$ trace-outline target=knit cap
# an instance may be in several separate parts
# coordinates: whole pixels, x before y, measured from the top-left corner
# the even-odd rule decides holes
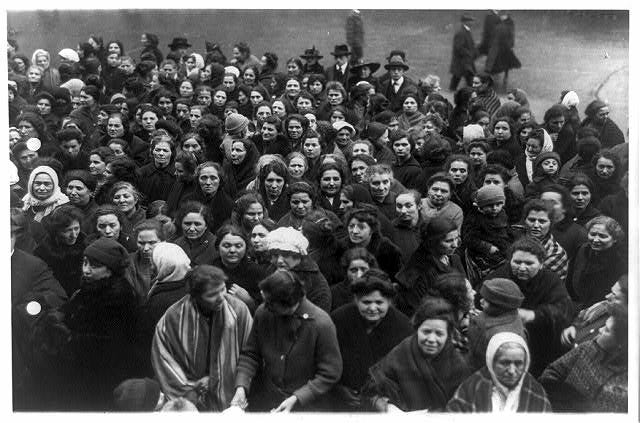
[[[68,48],[66,48],[61,50],[58,54],[61,57],[67,60],[71,61],[77,64],[80,60],[78,53],[72,49]]]
[[[114,398],[114,403],[117,410],[124,411],[154,411],[160,396],[160,386],[158,382],[148,377],[143,379],[130,379],[126,380],[116,387],[113,392]]]
[[[236,113],[231,113],[226,117],[225,122],[225,131],[229,134],[236,133],[241,131],[247,128],[249,121],[246,117],[240,114]]]
[[[307,255],[307,249],[309,245],[309,242],[305,236],[299,231],[291,227],[282,227],[276,229],[268,234],[266,238],[266,242],[269,250],[276,250],[287,251],[302,255]]]
[[[115,240],[108,238],[99,238],[84,249],[84,255],[89,259],[104,265],[111,270],[118,272],[127,267],[129,263],[128,251],[119,243]]]
[[[476,204],[481,207],[496,203],[500,201],[505,201],[505,196],[503,188],[496,185],[485,185],[479,189],[476,193]]]
[[[551,151],[547,151],[539,154],[534,161],[534,169],[541,165],[543,161],[551,158],[556,160],[558,164],[558,167],[560,167],[562,163],[559,154],[555,152]]]
[[[65,176],[65,185],[72,181],[77,180],[81,182],[92,192],[96,189],[97,182],[94,176],[87,171],[78,169],[78,170],[69,170]]]
[[[520,307],[524,299],[524,296],[517,284],[510,279],[502,278],[495,278],[484,281],[480,289],[481,296],[488,302],[506,310],[514,310]]]

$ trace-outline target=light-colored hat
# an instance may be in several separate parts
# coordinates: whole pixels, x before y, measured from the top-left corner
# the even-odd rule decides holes
[[[291,227],[281,227],[269,232],[266,239],[268,250],[276,250],[289,251],[301,255],[307,255],[307,249],[309,245],[309,242],[305,236],[299,231]]]
[[[66,48],[61,50],[58,54],[61,57],[72,62],[77,63],[81,60],[80,59],[78,53],[72,49],[68,48]]]
[[[577,107],[579,104],[579,98],[576,92],[574,91],[570,91],[563,97],[562,102],[562,104],[568,107]]]
[[[337,131],[339,131],[345,127],[349,129],[352,135],[356,134],[355,128],[349,123],[345,121],[337,121],[332,124],[333,128]]]
[[[227,73],[233,74],[238,78],[240,75],[240,71],[237,67],[233,66],[227,66],[224,68],[224,72]]]
[[[471,124],[463,127],[463,142],[467,143],[477,139],[484,138],[485,136],[482,126],[475,124]]]

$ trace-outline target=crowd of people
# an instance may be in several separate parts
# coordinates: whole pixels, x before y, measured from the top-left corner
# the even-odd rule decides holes
[[[627,320],[628,144],[603,101],[592,100],[581,117],[578,93],[559,87],[543,116],[534,116],[523,89],[511,88],[502,99],[494,90],[492,73],[504,71],[491,56],[486,72],[452,70],[453,105],[441,91],[437,75],[415,80],[408,75],[410,57],[402,50],[392,50],[384,63],[354,58],[348,44],[334,46],[333,62],[324,67],[315,46],[287,60],[281,72],[276,52],[254,56],[246,42],[237,42],[228,58],[219,45],[207,42],[204,55],[179,36],[163,52],[157,35],[143,33],[135,58],[118,39],[106,42],[98,35],[54,53],[39,49],[27,55],[9,39],[9,112],[13,398],[14,410],[79,411],[224,411],[234,406],[248,411],[627,412]],[[475,56],[493,51],[484,43],[474,47]]]

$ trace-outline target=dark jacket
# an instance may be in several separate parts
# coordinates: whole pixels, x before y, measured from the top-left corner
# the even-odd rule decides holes
[[[41,242],[34,251],[34,255],[44,261],[52,271],[55,278],[65,290],[66,295],[70,297],[80,286],[82,281],[82,271],[83,253],[86,246],[86,236],[82,231],[79,235],[75,244],[71,246],[63,245],[47,236]]]
[[[394,178],[396,179],[404,186],[408,189],[414,189],[419,190],[427,182],[422,180],[422,168],[416,159],[412,156],[402,164],[398,164],[397,159],[392,167]]]
[[[268,143],[264,141],[260,133],[257,133],[252,136],[251,139],[257,148],[261,155],[270,154],[278,154],[282,156],[282,158],[286,158],[291,151],[292,151],[290,142],[284,135],[280,134],[277,135],[275,140],[268,142]]]
[[[404,75],[404,79],[402,84],[396,93],[391,79],[382,84],[380,91],[389,101],[388,111],[389,110],[395,113],[402,111],[402,105],[404,96],[410,93],[417,96],[418,104],[422,104],[422,97],[419,89],[416,83]]]
[[[570,260],[574,258],[578,249],[583,243],[587,241],[587,232],[584,227],[574,222],[572,218],[568,217],[559,222],[553,224],[551,228],[551,232],[554,238],[566,252]]]
[[[370,253],[374,255],[379,265],[380,269],[384,271],[393,279],[395,274],[400,270],[403,262],[403,258],[401,250],[388,238],[383,236],[379,234],[373,234],[369,243],[366,248]],[[347,237],[343,242],[343,252],[350,248],[356,247]]]
[[[450,67],[450,73],[455,76],[463,76],[469,73],[475,74],[476,72],[474,61],[478,57],[479,53],[474,42],[471,32],[462,27],[454,34],[452,53],[452,57]]]
[[[585,226],[592,219],[603,214],[590,202],[584,210],[579,214],[576,213],[574,220],[578,225]]]
[[[245,257],[236,267],[232,268],[227,267],[223,264],[222,260],[219,256],[214,260],[213,265],[223,270],[228,277],[227,284],[227,289],[231,288],[234,283],[248,291],[255,303],[250,306],[248,303],[247,306],[253,314],[258,306],[262,302],[262,298],[258,284],[270,274],[266,267],[250,261]]]
[[[162,200],[166,201],[176,181],[175,176],[175,169],[173,163],[163,168],[157,168],[153,162],[140,167],[137,171],[138,188],[144,196],[147,204],[157,200]]]
[[[495,266],[506,259],[507,250],[513,241],[514,237],[509,226],[508,219],[505,211],[503,210],[495,217],[483,214],[476,209],[466,216],[463,222],[462,231],[462,242],[467,251],[478,265],[484,269]],[[496,253],[490,254],[491,245],[497,247],[499,251]]]
[[[184,235],[177,238],[173,243],[174,243],[182,248],[191,260],[191,265],[193,266],[203,264],[207,264],[212,265],[215,260],[219,255],[217,250],[214,245],[216,239],[215,235],[208,230],[206,230],[202,237],[194,241],[187,239]]]
[[[196,188],[197,184],[196,180],[186,181],[179,181],[177,180],[172,186],[166,200],[167,202],[167,216],[174,217],[176,212],[179,208],[186,200],[185,200],[188,196],[192,195]]]
[[[225,191],[224,191],[222,186],[219,188],[213,197],[205,196],[198,185],[196,187],[192,194],[185,196],[184,201],[197,201],[209,207],[213,218],[213,221],[209,229],[213,234],[221,227],[224,222],[230,218],[233,210],[233,201]]]
[[[128,142],[130,153],[130,157],[135,161],[136,165],[141,166],[145,165],[149,159],[149,144],[131,132],[127,132],[121,138]],[[100,140],[100,146],[107,146],[111,138],[107,135]]]
[[[496,316],[489,315],[482,311],[477,315],[470,318],[467,332],[468,340],[467,346],[468,350],[467,360],[470,366],[474,369],[479,369],[486,365],[486,352],[489,341],[492,336],[500,332],[511,332],[517,334],[526,339],[526,335],[523,323],[516,310],[510,310]]]
[[[581,124],[582,127],[589,127],[596,130],[599,134],[598,138],[600,141],[603,149],[607,149],[619,144],[625,143],[625,138],[623,133],[617,125],[617,124],[610,119],[608,119],[601,125],[596,125],[591,118],[586,117]]]
[[[515,42],[515,30],[513,21],[509,16],[506,20],[502,20],[495,28],[494,37],[489,49],[485,66],[485,71],[491,74],[495,74],[507,71],[511,69],[517,69],[521,67],[521,63],[514,53],[513,49]]]
[[[325,74],[327,82],[332,81],[337,81],[341,83],[348,93],[350,88],[349,85],[349,80],[351,73],[350,74],[351,67],[349,62],[345,68],[344,73],[339,70],[335,64],[325,69]]]

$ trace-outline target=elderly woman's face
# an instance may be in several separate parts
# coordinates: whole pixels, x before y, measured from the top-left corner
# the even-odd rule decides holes
[[[89,172],[93,175],[99,177],[103,176],[104,172],[105,172],[106,164],[101,157],[97,154],[92,154],[89,159]]]
[[[300,94],[301,89],[300,84],[297,80],[295,80],[291,79],[286,82],[285,90],[287,95],[290,97],[294,97]]]
[[[588,240],[592,249],[595,251],[602,251],[606,250],[610,248],[614,245],[616,241],[610,233],[606,228],[604,224],[596,224],[592,225],[588,232]]]
[[[343,102],[344,98],[344,97],[341,91],[339,90],[334,89],[330,89],[327,93],[327,97],[330,104],[330,105],[334,106],[339,105]]]
[[[297,120],[293,119],[288,122],[287,128],[287,132],[289,133],[290,138],[296,140],[301,138],[302,136],[303,130],[302,123]]]
[[[80,231],[80,222],[74,219],[71,224],[61,230],[57,235],[59,240],[65,245],[70,246],[75,245],[79,235]]]
[[[205,220],[201,213],[193,212],[185,215],[181,223],[183,233],[187,239],[196,240],[203,236],[203,235],[207,229],[207,225]]]
[[[273,113],[282,119],[286,116],[286,109],[282,101],[274,101],[272,105],[272,107]]]
[[[230,92],[234,90],[236,85],[234,77],[230,75],[227,75],[223,77],[223,81],[222,83],[224,87],[227,92]]]
[[[155,112],[151,111],[147,111],[142,114],[141,120],[142,118],[142,126],[147,132],[151,132],[155,130],[156,128],[156,123],[158,120],[158,118]]]
[[[112,117],[107,120],[107,133],[109,137],[114,138],[120,137],[124,136],[124,131],[125,133],[124,126],[120,118],[118,117]]]
[[[290,207],[292,214],[299,218],[305,217],[311,210],[313,206],[313,202],[308,193],[304,192],[298,192],[291,195],[290,202]]]
[[[387,315],[390,304],[390,300],[384,296],[377,290],[370,293],[355,298],[355,303],[358,309],[359,314],[369,323],[377,324]]]
[[[418,109],[418,104],[414,97],[407,97],[403,103],[403,109],[405,113],[416,113]]]
[[[230,234],[224,236],[219,245],[219,251],[221,259],[225,265],[229,266],[229,265],[233,266],[239,264],[245,256],[246,250],[246,243],[241,236]]]
[[[446,236],[440,241],[439,245],[440,253],[449,256],[453,255],[458,247],[460,243],[460,237],[457,229],[446,234]]]
[[[128,214],[134,210],[137,204],[137,199],[134,193],[128,188],[122,188],[114,193],[113,200],[114,205],[122,212],[125,214]]]
[[[441,319],[428,319],[423,321],[417,330],[417,337],[418,345],[422,353],[428,357],[435,357],[442,351],[448,338],[448,325],[446,321]]]
[[[499,382],[506,387],[511,389],[516,387],[523,376],[525,371],[526,359],[526,354],[522,346],[515,343],[506,343],[498,348],[494,357],[493,364],[493,370]]]
[[[152,257],[153,250],[157,244],[161,242],[160,238],[158,236],[157,231],[152,229],[153,230],[143,230],[138,233],[136,241],[137,243],[137,250],[145,257],[149,259]]]
[[[205,194],[209,195],[213,195],[217,192],[220,185],[220,178],[217,170],[213,167],[207,167],[202,169],[198,177],[198,181],[201,189]]]
[[[600,178],[604,179],[608,179],[614,174],[615,170],[615,165],[613,161],[605,157],[600,157],[596,163],[596,173]]]
[[[42,72],[39,68],[35,67],[30,67],[27,73],[28,82],[33,83],[38,83],[41,81],[42,77]]]
[[[360,259],[355,259],[350,262],[347,271],[347,279],[349,282],[349,284],[353,284],[356,280],[362,277],[370,268],[369,264],[365,260],[358,258]]]
[[[526,251],[518,250],[514,252],[510,262],[511,271],[515,278],[522,281],[527,281],[536,276],[542,267],[542,264],[538,258],[538,257],[531,253]]]
[[[288,172],[291,177],[298,179],[303,177],[306,170],[305,164],[302,158],[298,157],[295,157],[290,160],[288,167]]]
[[[190,81],[184,81],[180,84],[179,91],[180,96],[187,98],[191,98],[194,92],[193,85]]]
[[[32,184],[32,188],[33,196],[37,199],[42,201],[48,199],[53,194],[54,188],[54,183],[52,179],[48,174],[44,173],[40,173],[35,176]]]

